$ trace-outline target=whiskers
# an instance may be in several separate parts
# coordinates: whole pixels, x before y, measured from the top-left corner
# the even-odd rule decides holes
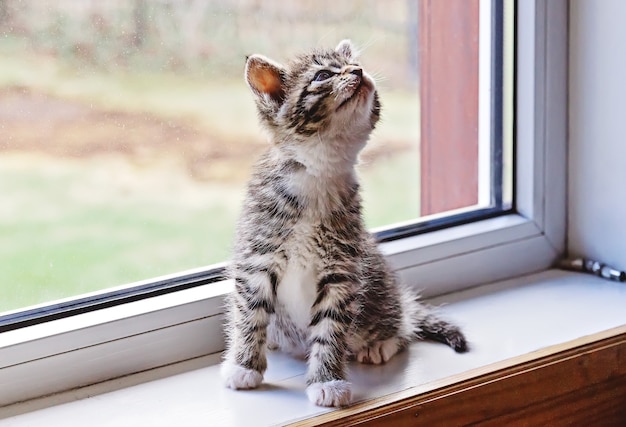
[[[388,81],[388,77],[387,76],[383,74],[383,72],[376,70],[373,71],[369,73],[371,77],[375,80],[377,86]]]

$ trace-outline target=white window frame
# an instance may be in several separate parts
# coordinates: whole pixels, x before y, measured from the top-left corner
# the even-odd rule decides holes
[[[516,115],[516,213],[381,244],[383,251],[404,280],[422,290],[423,296],[434,296],[477,285],[540,271],[550,267],[565,251],[566,212],[567,4],[566,0],[523,0],[517,2]],[[223,347],[222,327],[223,297],[232,287],[228,281],[216,283],[31,326],[0,334],[0,406],[30,399],[221,351]]]

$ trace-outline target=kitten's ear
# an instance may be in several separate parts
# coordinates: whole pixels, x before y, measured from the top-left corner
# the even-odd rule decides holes
[[[266,93],[270,98],[278,103],[282,102],[284,98],[284,83],[285,69],[279,64],[261,55],[256,54],[247,57],[245,72],[245,77],[248,84],[255,94],[261,96]]]
[[[359,52],[349,39],[344,39],[338,44],[336,48],[336,52],[347,58],[349,60],[355,60],[359,56]]]

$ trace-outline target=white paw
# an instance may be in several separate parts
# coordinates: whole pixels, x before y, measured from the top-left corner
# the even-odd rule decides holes
[[[385,363],[391,359],[399,350],[398,339],[396,338],[391,338],[384,341],[378,341],[371,346],[360,351],[357,355],[358,362],[379,365],[377,364]]]
[[[308,386],[306,390],[309,400],[313,403],[319,406],[332,407],[330,406],[340,407],[349,405],[351,400],[351,390],[350,385],[347,381],[340,380],[327,381],[329,382],[314,383]]]
[[[226,387],[233,389],[250,389],[258,387],[261,383],[263,379],[263,375],[257,371],[245,368],[228,361],[223,361],[220,371],[225,383]]]

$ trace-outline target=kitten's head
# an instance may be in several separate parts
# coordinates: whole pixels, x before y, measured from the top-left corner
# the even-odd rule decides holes
[[[260,118],[262,122],[272,134],[274,142],[279,144],[284,141],[302,141],[313,138],[317,140],[341,140],[363,145],[379,119],[380,107],[374,79],[365,72],[358,61],[358,55],[350,40],[344,40],[333,50],[316,50],[308,54],[300,56],[287,65],[282,65],[261,55],[253,55],[247,58],[245,74],[246,81],[254,94]]]

